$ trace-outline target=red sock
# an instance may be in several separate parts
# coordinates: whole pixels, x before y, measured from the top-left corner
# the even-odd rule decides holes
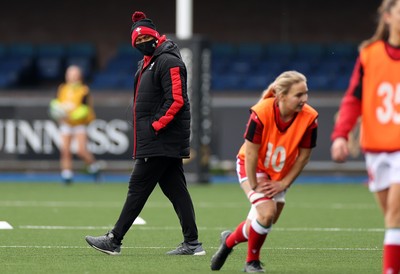
[[[243,233],[243,228],[246,223],[246,221],[243,221],[243,222],[239,224],[233,233],[231,233],[226,240],[226,244],[228,248],[232,248],[236,245],[242,242],[246,242],[247,240],[247,239]]]
[[[400,245],[392,245],[386,244],[384,245],[383,264],[383,274],[395,274],[399,273],[400,269]]]
[[[400,229],[396,228],[387,228],[385,234],[384,242],[383,263],[383,274],[398,274],[400,270]]]
[[[256,260],[260,260],[260,251],[263,244],[267,236],[268,230],[269,229],[262,227],[257,221],[255,225],[258,227],[254,228],[253,229],[254,224],[254,220],[250,227],[248,243],[248,250],[246,262],[248,262]],[[263,234],[261,234],[255,230],[256,229],[261,232],[261,229]]]

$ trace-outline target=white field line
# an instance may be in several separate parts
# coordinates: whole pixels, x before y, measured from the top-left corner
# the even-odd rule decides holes
[[[381,252],[383,250],[377,247],[373,248],[366,247],[366,248],[361,247],[361,248],[336,247],[326,247],[328,248],[320,247],[309,247],[311,248],[303,247],[263,247],[263,249],[272,250],[292,250],[297,251],[295,250],[304,251],[377,251]],[[24,245],[0,245],[0,249],[14,248],[27,249],[88,249],[92,247],[86,246],[40,246],[34,245],[30,246]],[[147,247],[141,246],[130,247],[124,246],[123,249],[170,249],[175,247],[156,246],[154,247],[149,246]],[[219,247],[207,247],[212,249],[216,249]]]
[[[275,227],[271,230],[279,232],[355,232],[378,233],[382,233],[386,230],[383,228],[311,228],[304,227],[290,228],[285,228]],[[104,230],[111,229],[113,225],[107,226],[49,226],[27,225],[21,225],[17,227],[20,229],[37,230]],[[177,226],[149,226],[135,226],[135,231],[136,229],[143,230],[181,230],[181,227]],[[226,229],[222,227],[198,227],[199,230],[211,230],[220,231]]]
[[[101,208],[109,208],[113,207],[122,208],[123,204],[123,201],[119,202],[95,202],[73,201],[30,201],[17,200],[13,201],[0,201],[0,207],[52,207],[50,208],[58,207]],[[349,209],[356,210],[354,209],[365,210],[376,209],[377,205],[374,203],[362,203],[346,204],[336,203],[328,204],[302,203],[290,203],[290,201],[286,203],[286,207],[307,208],[332,209],[341,209],[345,210]],[[195,208],[240,208],[247,207],[248,203],[227,202],[223,203],[207,202],[199,202],[195,203]],[[147,208],[166,208],[172,205],[168,202],[148,202],[146,205]]]

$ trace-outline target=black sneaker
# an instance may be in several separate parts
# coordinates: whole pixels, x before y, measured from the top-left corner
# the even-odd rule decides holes
[[[71,185],[73,183],[73,179],[71,178],[62,178],[62,181],[64,185]]]
[[[205,255],[206,253],[204,249],[203,250],[202,245],[203,244],[199,243],[195,245],[191,245],[185,242],[182,242],[177,248],[173,250],[166,253],[168,255]]]
[[[121,243],[116,243],[113,233],[109,232],[103,236],[96,237],[88,236],[85,237],[87,243],[95,249],[105,253],[109,255],[119,255],[121,251]]]
[[[261,263],[259,260],[255,260],[253,261],[247,262],[243,271],[249,273],[265,273],[265,270],[262,268]]]
[[[95,183],[99,183],[101,180],[101,170],[102,170],[104,165],[102,162],[98,161],[96,162],[91,164],[86,167],[86,172],[90,175],[91,175]]]
[[[228,237],[232,232],[227,230],[222,232],[220,238],[221,243],[216,253],[212,256],[211,261],[211,270],[220,270],[221,268],[224,264],[229,254],[232,252],[233,248],[228,248],[226,245],[226,240]]]
[[[92,177],[94,182],[96,183],[100,183],[101,179],[101,174],[99,169],[98,171],[91,173],[90,173]]]

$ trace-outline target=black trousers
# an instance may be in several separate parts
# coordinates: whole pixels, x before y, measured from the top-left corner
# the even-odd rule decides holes
[[[153,157],[144,159],[136,159],[129,183],[129,188],[126,200],[119,218],[112,231],[116,239],[122,240],[124,236],[130,228],[142,210],[148,198],[158,183],[164,194],[171,202],[179,219],[185,242],[194,241],[198,239],[198,232],[195,217],[194,207],[190,195],[188,191],[183,169],[183,164],[182,159],[165,157]]]

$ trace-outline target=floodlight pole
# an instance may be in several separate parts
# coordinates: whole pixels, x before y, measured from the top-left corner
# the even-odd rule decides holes
[[[191,128],[191,148],[190,159],[184,162],[187,181],[197,183],[208,183],[210,180],[209,165],[211,137],[211,117],[210,119],[211,107],[210,99],[211,71],[210,67],[211,61],[211,53],[208,43],[205,38],[200,35],[193,34],[193,0],[176,0],[176,27],[175,40],[179,47],[182,58],[186,65],[187,71],[187,92],[191,107],[191,115],[192,119]]]
[[[182,39],[183,40],[192,38],[193,32],[193,0],[176,0],[176,35],[178,39]]]

